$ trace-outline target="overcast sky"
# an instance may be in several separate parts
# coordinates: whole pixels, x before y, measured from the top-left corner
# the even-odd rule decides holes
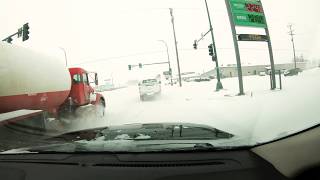
[[[181,68],[182,72],[191,71],[203,72],[212,69],[216,66],[210,60],[207,47],[210,43],[210,36],[206,36],[204,40],[200,42],[198,50],[193,50],[193,41],[209,30],[208,20],[205,8],[204,0],[89,0],[54,0],[50,1],[42,0],[0,0],[0,20],[1,24],[0,36],[4,38],[14,32],[26,22],[30,24],[30,39],[23,43],[19,40],[14,40],[13,43],[45,52],[58,57],[61,61],[65,61],[63,51],[58,47],[62,47],[67,51],[68,63],[72,66],[78,66],[99,72],[101,78],[113,77],[120,80],[146,73],[163,71],[167,70],[167,65],[152,66],[128,71],[127,64],[148,63],[166,61],[167,57],[165,45],[158,40],[165,40],[169,47],[169,53],[173,71],[176,73],[176,59],[170,14],[168,9],[173,7]],[[320,4],[320,0],[262,0],[269,27],[274,53],[275,63],[291,62],[292,58],[292,48],[287,26],[289,22],[294,24],[297,54],[312,60],[320,58],[320,14],[318,10]],[[219,65],[236,64],[230,27],[224,0],[208,0],[216,42]],[[266,43],[256,42],[239,42],[242,64],[269,64],[269,58]],[[264,29],[246,28],[237,28],[237,33],[264,33]]]

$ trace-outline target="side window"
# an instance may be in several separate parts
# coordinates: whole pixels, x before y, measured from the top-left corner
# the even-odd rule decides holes
[[[80,83],[81,82],[81,78],[80,74],[74,74],[73,77],[73,83]]]
[[[88,84],[88,78],[86,73],[84,73],[82,74],[83,82],[86,84]]]

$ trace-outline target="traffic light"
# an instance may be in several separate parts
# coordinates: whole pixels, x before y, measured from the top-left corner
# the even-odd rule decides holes
[[[132,66],[130,65],[128,65],[128,69],[131,70],[132,68]]]
[[[22,40],[25,41],[29,39],[29,27],[28,23],[27,23],[23,25],[22,30],[23,34],[22,32]]]
[[[142,64],[140,62],[139,64],[139,68],[142,68]]]
[[[22,36],[23,28],[19,28],[18,31],[18,32],[17,36],[18,34],[18,38]]]
[[[197,40],[195,40],[193,46],[193,47],[196,51],[197,47]]]
[[[212,56],[214,55],[213,50],[213,45],[211,43],[208,47],[209,51],[209,55]]]
[[[9,36],[6,40],[6,42],[11,43],[13,39],[10,37]]]

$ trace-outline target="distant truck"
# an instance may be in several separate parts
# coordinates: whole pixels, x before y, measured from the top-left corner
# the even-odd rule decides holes
[[[140,81],[138,85],[139,85],[139,88],[140,100],[143,101],[148,97],[152,97],[161,93],[161,79],[160,75],[158,75],[154,78],[146,78]]]
[[[62,118],[75,114],[76,110],[81,107],[91,106],[103,116],[106,103],[105,98],[100,94],[95,92],[94,88],[90,86],[90,80],[97,85],[98,81],[97,73],[87,71],[81,68],[67,68],[59,59],[39,53],[33,51],[29,49],[5,43],[0,43],[0,77],[1,81],[0,90],[0,125],[4,123],[22,123],[26,129],[32,129],[42,131],[46,131],[48,122],[54,120],[63,126]],[[33,113],[21,116],[16,112],[21,110],[37,110],[37,113]],[[37,118],[37,122],[33,121]]]

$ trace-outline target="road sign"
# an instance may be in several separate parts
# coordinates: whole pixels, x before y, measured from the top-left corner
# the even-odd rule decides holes
[[[164,70],[163,75],[168,76],[172,75],[171,74],[171,72],[169,71],[165,71]]]
[[[238,40],[260,41],[261,40],[268,42],[269,55],[270,59],[270,63],[272,71],[272,84],[271,88],[272,90],[276,88],[275,68],[274,65],[273,53],[272,48],[269,31],[262,4],[260,0],[225,0],[225,2],[227,9],[231,28],[234,45],[235,53],[237,62],[237,66],[239,83],[239,95],[243,95],[244,93],[243,85],[242,72],[240,53],[239,49]],[[265,36],[255,35],[241,35],[237,37],[236,26],[242,26],[249,27],[264,28],[266,34]]]
[[[268,41],[268,37],[265,35],[249,34],[239,34],[238,37],[238,41],[261,41],[266,42]]]
[[[260,0],[229,0],[232,15],[234,20],[234,24],[237,26],[258,27],[265,28],[267,27],[265,17],[262,6]]]

